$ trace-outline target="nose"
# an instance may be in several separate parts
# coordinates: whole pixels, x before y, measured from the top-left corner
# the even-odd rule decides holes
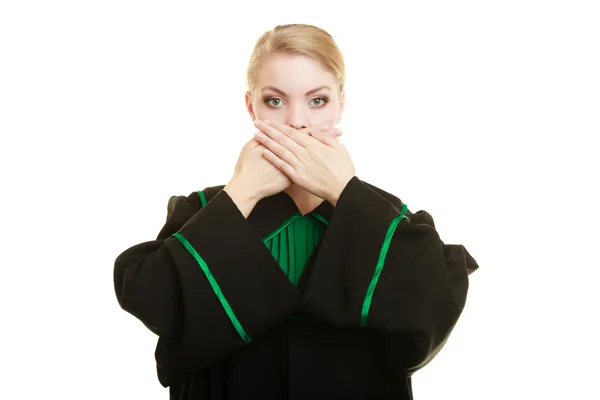
[[[308,126],[301,124],[295,124],[293,123],[288,125],[292,127],[295,129],[300,130],[305,128]]]
[[[295,107],[289,107],[288,111],[289,110],[287,118],[287,125],[292,127],[295,129],[299,130],[307,127],[308,125],[306,118],[305,111],[301,106],[296,105]]]

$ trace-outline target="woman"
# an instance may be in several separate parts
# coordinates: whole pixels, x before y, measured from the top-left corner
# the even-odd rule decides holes
[[[174,196],[169,200],[167,220],[156,240],[135,245],[118,256],[114,268],[115,291],[121,307],[138,318],[159,337],[155,355],[160,383],[170,389],[171,399],[411,399],[411,375],[430,361],[442,347],[465,306],[469,274],[479,266],[462,245],[445,245],[439,238],[431,216],[423,210],[412,214],[400,199],[359,179],[347,151],[329,128],[319,132],[323,124],[332,127],[341,119],[344,102],[344,62],[333,39],[322,29],[306,25],[278,26],[260,37],[250,60],[246,98],[247,109],[261,134],[244,145],[230,182],[223,186],[209,187],[186,196]]]

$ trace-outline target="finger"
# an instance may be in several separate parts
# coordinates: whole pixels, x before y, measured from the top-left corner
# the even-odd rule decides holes
[[[300,129],[300,131],[307,134],[312,135],[312,132],[316,130],[319,131],[324,131],[329,134],[333,137],[337,137],[341,136],[342,132],[342,130],[338,128],[330,129],[329,130],[327,125],[320,125],[322,126],[318,126],[308,127]],[[322,128],[325,127],[326,129]]]
[[[243,147],[243,151],[250,151],[260,145],[261,145],[261,143],[253,137],[252,139],[245,143]]]
[[[332,128],[334,129],[316,129],[318,130],[314,131],[316,135],[317,134],[323,132],[330,135],[332,137],[336,138],[342,135],[343,131],[341,129],[337,128]]]
[[[290,165],[268,149],[264,149],[262,153],[264,158],[266,158],[272,164],[277,168],[287,175],[290,176],[295,172],[292,166]]]
[[[287,125],[276,122],[278,121],[265,120],[266,124],[271,127],[275,129],[286,137],[290,139],[295,143],[299,145],[304,146],[310,142],[306,140],[307,136],[301,132],[301,131]]]
[[[254,123],[257,128],[269,138],[279,145],[287,149],[293,153],[297,153],[302,146],[292,138],[280,131],[280,128],[285,125],[277,123],[277,128],[272,121],[267,120],[263,121],[257,120]],[[300,132],[295,130],[294,128],[288,127],[296,132],[295,136],[306,136],[300,134]],[[277,148],[272,149],[272,151],[281,156],[277,151]]]
[[[251,145],[250,149],[254,148],[258,146],[263,145],[256,139],[258,138],[254,137],[250,140],[249,144]]]
[[[297,157],[295,153],[271,138],[271,137],[267,135],[262,132],[255,132],[255,139],[279,158],[283,160],[291,165],[295,165],[296,160],[297,162]],[[294,147],[300,147],[299,145],[294,143]],[[293,142],[291,139],[287,138],[287,140]],[[277,134],[282,135],[281,132]]]
[[[340,143],[337,139],[341,134],[341,130],[337,128],[330,130],[321,130],[319,129],[315,130],[311,130],[310,135],[321,142],[337,149]]]

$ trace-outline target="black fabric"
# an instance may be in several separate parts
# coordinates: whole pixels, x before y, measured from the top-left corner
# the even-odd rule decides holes
[[[221,185],[203,189],[207,204],[202,208],[198,192],[169,198],[167,220],[156,240],[135,245],[116,257],[114,272],[115,291],[121,307],[136,317],[158,336],[156,355],[158,377],[162,385],[169,388],[171,399],[233,400],[242,399],[411,399],[411,375],[430,361],[442,348],[464,308],[468,289],[468,275],[479,267],[462,245],[445,245],[438,235],[432,218],[426,211],[408,212],[393,235],[383,269],[373,295],[366,326],[361,326],[362,308],[390,222],[400,214],[403,204],[400,199],[355,177],[348,182],[335,207],[326,200],[314,210],[330,222],[307,264],[297,288],[290,282],[269,252],[262,239],[299,211],[291,197],[284,192],[261,200],[246,220]],[[246,344],[233,326],[196,261],[173,235],[176,231],[184,235],[206,262],[251,341]]]

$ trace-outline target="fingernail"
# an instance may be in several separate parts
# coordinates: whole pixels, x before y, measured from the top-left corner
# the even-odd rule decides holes
[[[332,133],[336,136],[341,136],[342,132],[342,130],[338,128],[334,128],[333,130],[332,128]]]
[[[321,130],[328,130],[329,128],[329,126],[327,125],[322,125],[320,129]]]
[[[265,118],[264,123],[270,125],[271,123],[271,121],[267,119],[266,120]]]

